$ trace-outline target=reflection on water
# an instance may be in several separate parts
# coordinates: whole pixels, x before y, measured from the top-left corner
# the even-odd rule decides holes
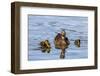
[[[63,29],[66,31],[66,35],[69,39],[70,40],[70,44],[68,48],[66,49],[65,58],[66,59],[74,59],[87,58],[88,56],[88,18],[86,17],[70,16],[43,16],[29,15],[28,18],[28,33],[29,31],[28,40],[29,40],[28,43],[28,60],[47,60],[60,59],[59,56],[61,51],[60,49],[56,49],[54,43],[54,38],[57,34],[57,33],[61,32],[62,28]],[[51,49],[50,53],[42,53],[40,44],[41,41],[45,41],[43,40],[49,40],[49,41],[51,45]],[[79,48],[75,46],[75,45],[74,41],[77,39],[80,39],[81,43]]]

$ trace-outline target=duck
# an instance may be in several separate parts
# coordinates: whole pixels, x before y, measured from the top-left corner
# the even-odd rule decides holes
[[[78,47],[80,47],[80,39],[76,39],[74,42],[74,44]]]
[[[65,49],[68,48],[69,44],[70,44],[69,40],[66,36],[66,32],[64,30],[60,33],[58,33],[54,39],[55,48],[60,49],[61,49],[60,57],[61,59],[65,58]]]
[[[43,40],[45,41],[41,41],[40,44],[42,51],[43,52],[51,53],[50,52],[51,46],[49,40]]]

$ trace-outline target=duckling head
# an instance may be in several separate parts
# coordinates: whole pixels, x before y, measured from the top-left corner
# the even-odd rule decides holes
[[[50,45],[48,40],[45,40],[45,45],[46,43],[47,48],[50,48]]]

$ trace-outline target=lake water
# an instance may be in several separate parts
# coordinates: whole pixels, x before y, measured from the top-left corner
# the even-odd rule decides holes
[[[51,16],[35,15],[29,15],[28,18],[28,60],[49,60],[60,59],[60,54],[61,50],[60,49],[56,49],[54,45],[54,38],[57,34],[57,33],[61,32],[62,28],[63,29],[66,31],[66,35],[70,41],[70,45],[69,46],[66,50],[65,57],[65,59],[73,59],[88,58],[88,17],[71,16]],[[40,45],[39,45],[41,41],[46,40],[48,39],[50,43],[52,48],[51,49],[50,53],[43,53],[40,48]],[[81,41],[80,47],[79,48],[74,45],[74,40],[77,40],[75,39],[80,39]]]

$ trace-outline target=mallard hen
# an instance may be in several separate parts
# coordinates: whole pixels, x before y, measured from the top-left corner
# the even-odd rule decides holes
[[[70,43],[67,37],[66,38],[66,33],[67,32],[63,31],[62,32],[57,34],[54,40],[55,48],[60,49],[61,49],[60,59],[61,58],[65,58],[65,49],[68,48],[68,47]]]

